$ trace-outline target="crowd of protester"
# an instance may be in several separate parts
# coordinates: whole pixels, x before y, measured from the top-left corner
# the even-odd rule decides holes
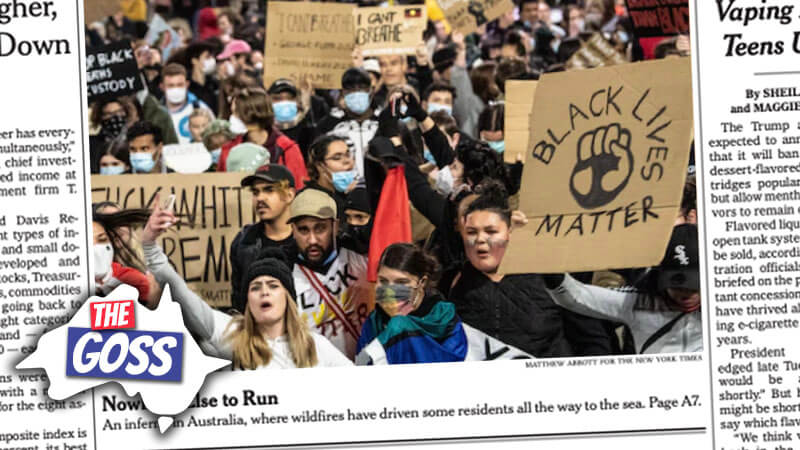
[[[143,305],[155,309],[165,282],[171,286],[173,299],[182,305],[186,324],[204,349],[244,369],[457,361],[485,358],[474,343],[483,338],[509,349],[517,357],[567,357],[667,351],[697,351],[702,348],[694,178],[688,177],[680,216],[661,266],[599,273],[501,275],[498,271],[513,231],[528,219],[515,209],[524,163],[504,161],[504,93],[507,80],[535,80],[543,73],[565,71],[567,61],[587,37],[599,32],[631,62],[643,59],[622,0],[518,0],[516,7],[467,36],[450,29],[434,1],[427,2],[429,25],[414,54],[364,58],[360,49],[353,50],[352,65],[341,77],[341,89],[319,89],[307,78],[264,83],[266,1],[124,1],[122,12],[86,26],[87,46],[99,46],[125,39],[133,46],[144,89],[136,93],[91,104],[91,173],[111,175],[172,173],[164,159],[165,144],[202,143],[212,161],[205,172],[242,172],[241,186],[250,191],[257,222],[243,227],[230,246],[231,309],[214,310],[181,280],[158,245],[158,237],[181,219],[158,198],[149,210],[120,210],[116,204],[99,204],[94,207],[95,275],[99,291],[108,292],[121,282],[138,287]],[[411,208],[412,240],[389,245],[378,258],[377,283],[368,282],[370,238],[385,231],[374,227],[375,216],[389,172],[402,166]],[[143,39],[153,15],[164,17],[182,41],[166,55]],[[678,39],[667,39],[656,48],[656,57],[685,54]]]

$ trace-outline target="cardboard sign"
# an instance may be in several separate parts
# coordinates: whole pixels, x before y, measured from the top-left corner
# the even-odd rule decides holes
[[[116,0],[84,0],[84,16],[85,24],[90,24],[96,21],[100,21],[110,16],[115,14],[121,10],[120,1]]]
[[[427,25],[427,17],[426,8],[419,6],[391,6],[387,7],[375,7],[355,8],[353,12],[355,28],[355,45],[361,48],[364,56],[372,56],[390,54],[414,54],[416,48],[422,41],[422,37]]]
[[[689,11],[688,0],[626,0],[627,10],[633,23],[635,35],[640,38],[655,37],[663,37],[689,33]]]
[[[178,173],[187,174],[203,173],[211,166],[212,162],[211,155],[203,143],[191,143],[189,144],[179,144],[165,145],[163,148],[163,155],[166,166]]]
[[[208,173],[201,176],[177,174],[140,175],[93,175],[91,180],[92,192],[92,202],[111,201],[117,203],[123,209],[151,206],[156,193],[160,192],[162,201],[169,194],[175,193],[174,210],[182,222],[193,223],[194,227],[177,225],[160,237],[158,242],[176,270],[183,278],[191,289],[214,307],[231,307],[230,290],[230,246],[235,236],[245,225],[253,222],[251,194],[239,185],[244,174],[238,173]]]
[[[89,103],[96,101],[132,94],[142,89],[142,83],[134,53],[129,40],[124,40],[104,46],[87,49],[87,90]]]
[[[607,40],[599,33],[594,33],[587,41],[583,42],[580,49],[571,56],[566,65],[568,70],[580,69],[584,69],[607,66],[618,64],[623,64],[627,62],[626,58]]]
[[[505,86],[506,98],[505,102],[504,135],[506,146],[504,154],[504,160],[509,163],[517,162],[517,156],[522,154],[522,161],[529,146],[530,138],[530,120],[537,83],[535,80],[507,80]]]
[[[466,35],[474,31],[479,27],[493,20],[514,8],[514,3],[510,0],[437,0],[438,3],[445,15],[446,19],[454,30],[456,30]]]
[[[679,209],[687,168],[692,132],[692,104],[690,58],[672,58],[664,60],[542,75],[537,87],[531,124],[534,134],[527,153],[522,182],[520,208],[528,216],[529,224],[514,231],[501,268],[504,273],[548,273],[656,266],[662,259]]]
[[[279,78],[287,78],[299,81],[306,75],[310,75],[313,86],[317,88],[337,89],[341,87],[341,77],[345,70],[352,66],[352,53],[354,45],[353,4],[269,1],[267,7],[266,43],[264,55],[264,82],[266,87]]]

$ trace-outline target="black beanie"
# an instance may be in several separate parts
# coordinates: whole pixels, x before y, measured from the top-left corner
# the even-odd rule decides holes
[[[441,73],[448,69],[449,67],[453,66],[457,55],[457,51],[453,45],[449,45],[433,52],[432,61],[434,65],[435,70]]]
[[[264,275],[273,277],[280,281],[283,286],[295,301],[296,295],[291,266],[287,265],[286,257],[283,251],[277,248],[264,249],[259,258],[253,263],[249,267],[243,280],[241,298],[247,298],[247,294],[250,283],[256,278]]]
[[[344,209],[351,209],[363,212],[369,214],[373,214],[370,207],[369,196],[366,189],[362,187],[358,187],[354,189],[347,195]]]

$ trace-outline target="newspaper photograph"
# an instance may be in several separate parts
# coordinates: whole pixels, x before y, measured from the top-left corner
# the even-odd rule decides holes
[[[0,4],[0,53],[6,98],[0,138],[0,413],[0,449],[89,449],[445,447],[637,448],[789,449],[800,436],[798,362],[790,344],[800,314],[796,205],[800,154],[799,71],[792,67],[800,48],[796,6],[790,0],[560,0],[391,2],[91,0],[64,2],[16,0]]]

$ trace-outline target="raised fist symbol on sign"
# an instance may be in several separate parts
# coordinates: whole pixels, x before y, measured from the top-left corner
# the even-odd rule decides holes
[[[605,205],[615,199],[620,192],[625,188],[633,170],[633,155],[630,149],[630,130],[621,127],[619,123],[613,123],[586,132],[579,138],[577,146],[577,160],[570,178],[570,191],[579,205],[587,209],[596,208]]]

